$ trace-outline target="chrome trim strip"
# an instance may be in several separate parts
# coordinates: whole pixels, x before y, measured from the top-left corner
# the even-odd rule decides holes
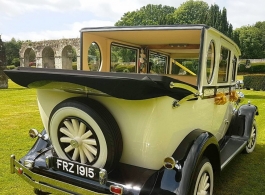
[[[236,155],[242,151],[245,146],[246,146],[247,142],[245,141],[243,145],[242,143],[242,146],[237,149],[233,154],[233,155],[230,156],[221,166],[221,170],[223,170],[223,169]]]
[[[91,191],[68,183],[59,181],[51,178],[34,173],[21,164],[17,161],[15,160],[15,156],[11,154],[10,162],[11,174],[15,173],[22,178],[32,186],[44,192],[46,192],[58,194],[64,194],[69,195],[74,193],[75,194],[84,194],[99,195],[103,195],[103,194]],[[17,170],[20,169],[24,170],[22,174],[18,174]]]

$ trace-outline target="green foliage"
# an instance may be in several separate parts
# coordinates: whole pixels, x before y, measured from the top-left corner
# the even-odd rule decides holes
[[[72,62],[76,62],[77,60],[77,56],[76,51],[73,47],[72,50]]]
[[[6,69],[11,70],[11,69],[15,69],[17,67],[14,65],[10,65],[6,66]]]
[[[116,72],[133,72],[134,74],[135,70],[135,65],[127,65],[119,64],[117,65],[116,65],[113,71]]]
[[[77,70],[77,62],[72,62],[72,68],[73,70]]]
[[[231,37],[233,30],[232,24],[229,23],[227,19],[227,13],[226,9],[220,10],[218,5],[214,4],[210,8],[206,2],[202,1],[188,0],[182,4],[177,8],[172,7],[168,6],[156,5],[149,4],[135,11],[125,13],[121,19],[114,25],[119,26],[126,26],[149,25],[161,25],[184,24],[206,24],[215,28],[219,30],[225,34]]]
[[[19,51],[21,47],[22,43],[22,41],[16,41],[16,39],[14,38],[12,38],[11,41],[9,41],[4,43],[6,54],[7,65],[8,64],[16,65],[14,64],[13,63],[13,62],[12,62],[14,58],[19,58]],[[15,62],[17,61],[13,61]]]
[[[13,58],[12,63],[10,63],[17,67],[20,66],[20,59],[18,58]]]
[[[254,74],[261,73],[265,73],[265,64],[263,63],[254,63],[256,64],[251,64],[251,67],[250,68],[246,68],[244,65],[240,65],[238,69],[238,73],[243,73]]]
[[[262,35],[261,37],[261,41],[263,54],[265,54],[265,21],[261,22],[260,21],[258,22],[253,26],[259,29]]]
[[[175,10],[173,17],[174,19],[174,23],[179,24],[204,24],[207,17],[208,9],[209,8],[207,3],[203,1],[199,1],[189,0],[180,5],[180,7]]]
[[[176,8],[168,6],[156,5],[149,4],[147,5],[142,7],[138,10],[130,12],[125,13],[119,21],[115,23],[115,26],[128,26],[147,25],[165,25],[174,24],[173,19],[173,14]]]
[[[234,37],[236,43],[240,45],[239,46],[241,50],[241,58],[248,59],[256,59],[265,57],[265,54],[263,49],[262,36],[262,31],[256,27],[252,26],[243,26],[243,27],[236,29],[234,33]]]
[[[34,52],[32,48],[29,53],[29,62],[35,62],[36,56],[35,52]]]
[[[198,70],[198,64],[199,66],[198,60],[185,60],[183,61],[179,60],[177,61],[182,62],[180,63],[191,71],[196,74]]]
[[[244,88],[248,89],[261,90],[265,91],[265,74],[261,75],[262,74],[258,75],[246,75],[243,77],[244,87]]]

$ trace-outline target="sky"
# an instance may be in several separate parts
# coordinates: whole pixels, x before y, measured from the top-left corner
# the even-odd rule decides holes
[[[92,0],[9,0],[0,0],[0,34],[3,41],[10,41],[12,37],[18,40],[28,40],[35,41],[50,40],[66,38],[78,38],[80,35],[79,30],[86,27],[111,26],[114,26],[115,22],[121,19],[124,13],[138,10],[142,7],[148,4],[158,5],[161,4],[177,8],[186,0]],[[203,0],[210,5],[217,4],[221,10],[224,6],[227,10],[227,15],[228,21],[232,24],[234,29],[248,25],[252,25],[259,21],[265,21],[265,0]]]

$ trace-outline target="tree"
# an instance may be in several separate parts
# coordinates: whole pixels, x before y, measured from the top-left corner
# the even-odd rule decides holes
[[[178,8],[176,10],[173,15],[174,21],[177,24],[205,24],[207,25],[215,28],[226,35],[232,38],[233,26],[228,22],[227,17],[227,11],[225,7],[221,10],[220,10],[218,5],[216,4],[212,5],[209,7],[207,3],[203,1],[199,1],[189,0],[184,3]]]
[[[263,54],[265,54],[265,21],[262,22],[261,21],[257,22],[255,22],[257,23],[253,26],[257,28],[261,31],[261,37],[262,35],[261,39],[262,45]]]
[[[16,67],[20,66],[20,59],[18,58],[13,58],[12,63],[11,64],[16,66]]]
[[[173,15],[174,23],[177,24],[205,24],[209,7],[207,3],[202,1],[197,1],[189,0],[181,4],[179,8],[177,8]]]
[[[16,64],[12,64],[18,60],[16,60],[13,61],[13,59],[18,58],[19,60],[19,51],[21,47],[22,43],[22,41],[16,41],[15,38],[12,38],[11,41],[6,42],[4,43],[6,51],[6,55],[7,65],[14,65]]]
[[[156,5],[149,4],[145,6],[144,6],[138,10],[132,12],[128,12],[124,14],[122,18],[117,22],[116,21],[115,26],[128,26],[147,25],[166,25],[173,24],[173,14],[176,8],[168,6]]]
[[[228,22],[227,17],[227,11],[224,7],[221,11],[217,4],[212,5],[209,7],[207,3],[203,1],[188,0],[180,5],[177,9],[173,7],[168,6],[156,5],[149,4],[135,11],[125,13],[119,21],[114,24],[117,26],[126,26],[149,25],[160,25],[183,24],[205,24],[215,28],[225,34],[232,38],[233,26]]]
[[[265,56],[262,47],[262,33],[260,29],[254,26],[243,26],[243,27],[236,29],[234,33],[234,37],[236,35],[238,36],[239,34],[239,43],[241,50],[241,54],[242,52],[241,58],[253,58],[251,59],[264,58]]]
[[[220,14],[219,6],[216,4],[212,5],[211,5],[207,13],[207,17],[205,23],[208,25],[213,27],[217,29],[218,27],[219,29],[220,23],[220,19],[221,21]]]

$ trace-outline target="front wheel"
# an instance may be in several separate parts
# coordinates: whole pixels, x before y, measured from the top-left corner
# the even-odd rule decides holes
[[[213,194],[213,190],[214,178],[213,169],[211,164],[208,158],[203,158],[196,169],[195,174],[195,182],[193,182],[193,186],[194,192],[193,190],[193,195],[211,195]]]
[[[248,154],[253,152],[254,151],[257,140],[257,127],[256,122],[254,119],[252,126],[252,128],[250,136],[246,146],[244,152]]]

